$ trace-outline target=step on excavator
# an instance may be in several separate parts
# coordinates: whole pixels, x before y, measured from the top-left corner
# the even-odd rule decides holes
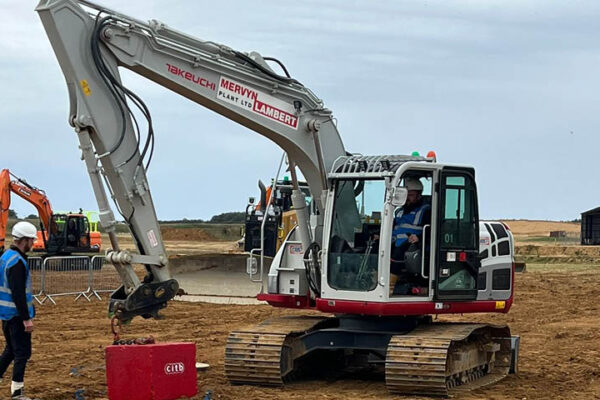
[[[503,223],[479,221],[475,170],[470,166],[439,163],[435,154],[365,156],[346,152],[332,113],[312,91],[291,76],[280,61],[254,52],[244,53],[216,42],[197,39],[155,20],[144,22],[85,0],[42,0],[36,7],[67,83],[70,102],[68,121],[75,129],[98,204],[100,221],[112,244],[107,256],[121,276],[123,284],[111,297],[108,310],[124,322],[137,316],[152,317],[178,292],[178,282],[171,277],[146,174],[152,154],[154,133],[150,113],[141,98],[123,85],[118,68],[126,68],[275,142],[286,152],[292,187],[292,204],[298,224],[286,237],[267,272],[251,258],[247,266],[252,280],[267,283],[257,298],[277,307],[322,311],[322,315],[282,317],[238,329],[229,335],[225,352],[225,372],[230,382],[237,384],[281,385],[315,365],[324,367],[323,359],[340,361],[334,368],[379,366],[383,370],[387,387],[392,393],[447,395],[456,390],[488,385],[516,370],[519,340],[506,325],[436,322],[436,317],[443,314],[507,313],[513,303],[514,275],[513,236]],[[391,269],[395,218],[401,216],[409,194],[405,184],[417,180],[423,185],[422,199],[430,204],[431,218],[421,229],[420,256],[409,258],[394,284]],[[107,189],[130,229],[140,254],[121,250],[115,231],[115,217],[108,199]],[[297,169],[303,174],[312,195],[311,211],[299,185]],[[132,269],[133,263],[144,264],[149,274],[141,282]],[[148,130],[142,133],[138,119],[146,119]]]
[[[69,255],[75,253],[92,253],[100,251],[101,243],[101,236],[97,229],[97,224],[90,223],[88,216],[81,213],[54,213],[49,200],[44,191],[11,174],[8,169],[3,169],[0,173],[0,252],[4,252],[9,210],[11,202],[11,193],[17,195],[33,205],[37,210],[40,221],[40,229],[37,234],[38,236],[33,247],[34,252],[44,252],[46,256],[61,255]]]

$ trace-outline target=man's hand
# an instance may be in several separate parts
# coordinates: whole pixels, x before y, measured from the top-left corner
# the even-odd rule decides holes
[[[418,236],[411,234],[408,238],[408,242],[412,244],[414,244],[418,242],[419,240]]]
[[[23,322],[25,330],[25,332],[31,333],[34,330],[33,321],[34,320],[30,319],[28,320],[24,320]]]

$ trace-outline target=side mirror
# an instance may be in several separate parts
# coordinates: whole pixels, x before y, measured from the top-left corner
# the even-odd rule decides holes
[[[397,207],[402,207],[405,203],[407,199],[408,191],[406,188],[402,187],[395,187],[392,193],[391,202],[392,206]]]
[[[254,204],[255,198],[253,197],[249,197],[249,201],[248,199],[249,204]]]

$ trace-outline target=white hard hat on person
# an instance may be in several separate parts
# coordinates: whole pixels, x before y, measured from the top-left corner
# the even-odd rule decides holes
[[[418,191],[422,192],[423,190],[423,185],[420,180],[419,180],[415,178],[405,178],[404,185],[405,188],[410,191]]]
[[[12,229],[12,235],[14,239],[27,238],[37,239],[37,230],[35,226],[31,223],[26,221],[20,221],[15,224]]]

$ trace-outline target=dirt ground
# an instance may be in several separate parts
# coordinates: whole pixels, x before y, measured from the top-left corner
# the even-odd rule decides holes
[[[540,266],[516,277],[516,302],[509,314],[461,316],[453,319],[510,324],[513,333],[522,335],[520,372],[491,387],[458,396],[465,399],[585,399],[600,398],[600,312],[597,300],[600,295],[600,267],[582,265],[574,269],[564,266]],[[295,382],[283,388],[266,388],[230,385],[226,381],[223,368],[224,348],[228,332],[238,327],[275,316],[297,312],[262,306],[221,305],[181,302],[172,302],[165,311],[163,320],[135,320],[127,329],[126,337],[153,335],[160,341],[193,341],[197,347],[197,360],[211,364],[210,371],[198,373],[199,395],[194,399],[202,399],[206,390],[213,391],[213,399],[384,399],[403,398],[388,395],[382,379],[358,380],[342,379],[335,381],[318,380]],[[77,389],[84,389],[86,399],[104,399],[106,395],[103,349],[111,340],[106,312],[106,301],[74,302],[72,298],[62,298],[56,306],[39,305],[34,338],[34,354],[26,372],[29,392],[43,399],[72,399]],[[8,390],[9,380],[5,380],[0,392]]]
[[[169,256],[205,254],[226,253],[241,253],[242,250],[235,241],[228,241],[216,240],[208,233],[202,230],[190,229],[174,229],[170,228],[163,231],[165,247]],[[120,247],[132,251],[136,251],[133,240],[129,234],[118,234]],[[102,236],[103,243],[110,243],[107,236]]]
[[[162,227],[161,232],[162,236],[165,241],[170,240],[200,241],[217,241],[214,237],[202,229],[188,229],[178,228]]]
[[[543,247],[535,245],[518,246],[517,251],[528,255],[535,263],[528,261],[527,272],[516,276],[516,300],[509,314],[453,316],[439,319],[509,324],[513,334],[521,335],[520,372],[493,386],[455,396],[461,399],[600,399],[600,307],[597,301],[600,295],[600,255],[598,247],[547,247],[542,243]],[[282,388],[271,388],[229,385],[224,375],[224,347],[229,331],[275,316],[307,313],[273,308],[266,305],[226,305],[173,301],[163,312],[163,320],[136,319],[126,330],[125,338],[153,335],[159,342],[176,341],[192,341],[197,346],[197,361],[210,363],[211,369],[198,373],[199,394],[193,399],[203,399],[207,389],[213,392],[213,399],[388,399],[409,398],[388,395],[382,376],[357,379],[348,378],[296,381]],[[104,349],[112,340],[106,311],[107,301],[94,300],[90,303],[81,300],[75,304],[72,298],[59,298],[57,307],[46,304],[38,307],[34,337],[34,352],[27,371],[27,385],[30,394],[44,400],[73,399],[77,390],[84,390],[84,399],[106,399]],[[239,253],[234,242],[187,240],[175,234],[165,243],[170,256],[213,253]],[[574,230],[563,223],[536,221],[531,225],[508,221],[516,235],[546,235],[549,230]],[[8,390],[10,379],[5,379],[0,388],[0,399]]]

